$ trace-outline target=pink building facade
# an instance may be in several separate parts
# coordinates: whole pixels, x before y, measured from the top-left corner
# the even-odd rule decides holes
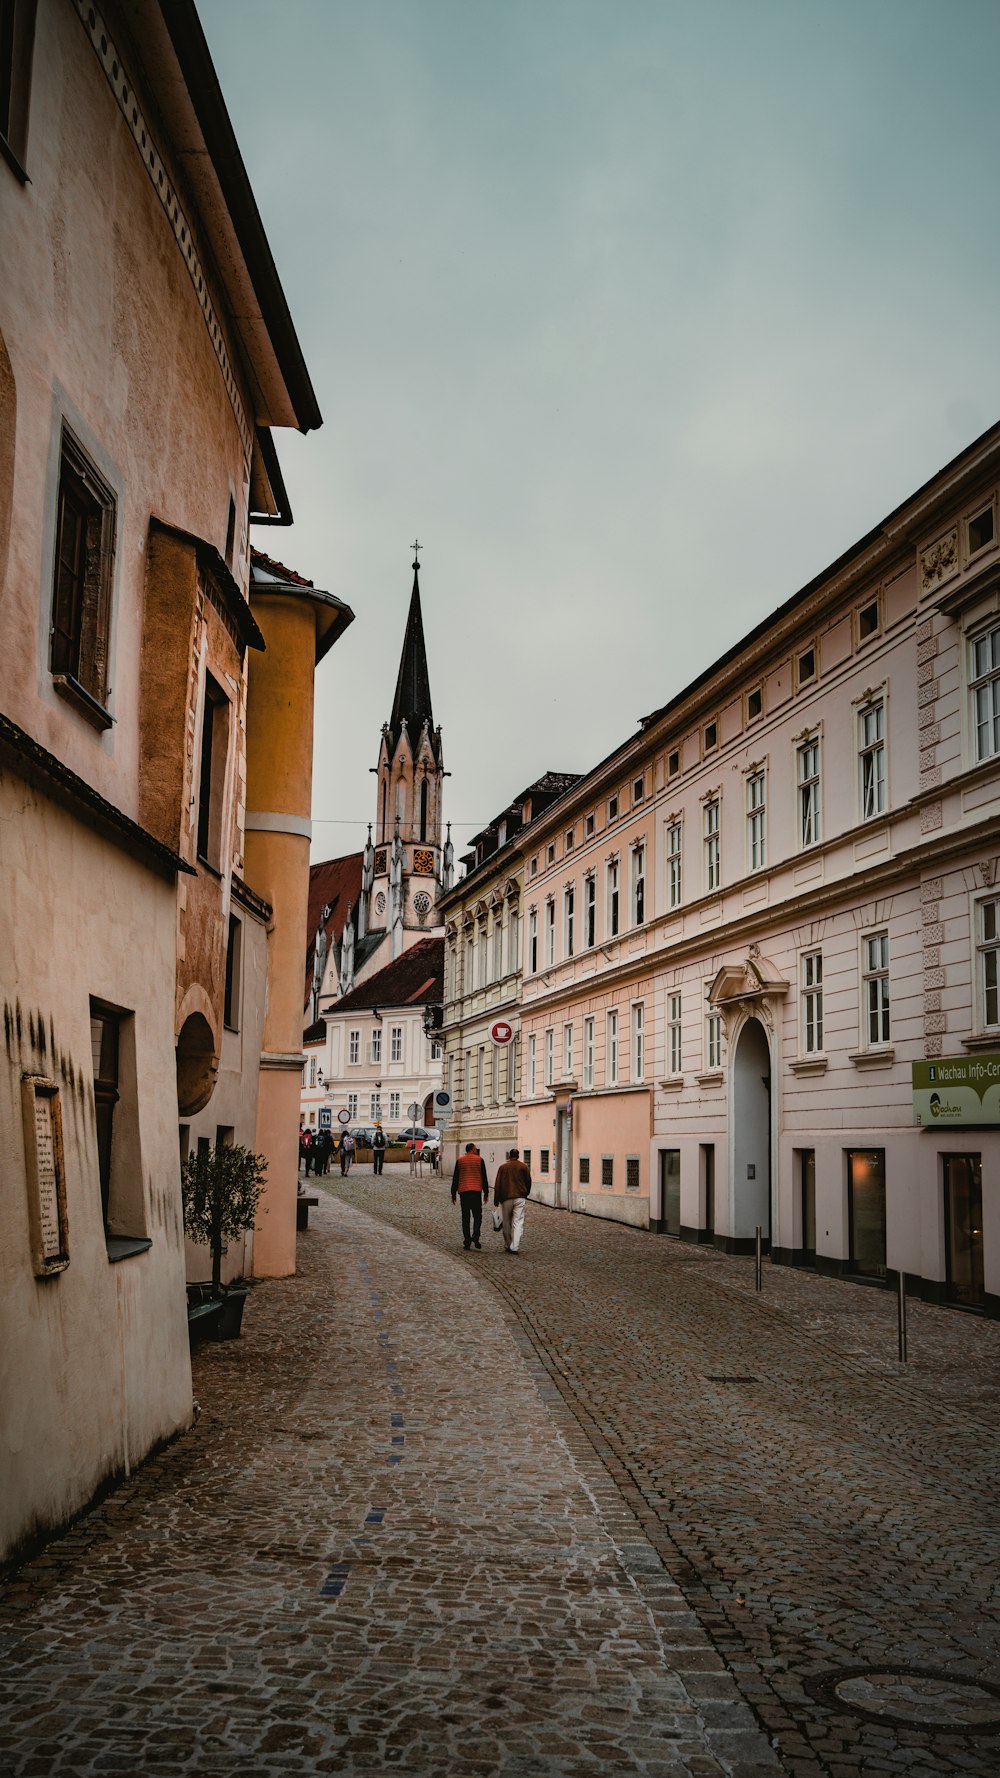
[[[751,1248],[758,1227],[773,1259],[879,1281],[903,1271],[925,1295],[996,1313],[1000,1308],[1000,567],[996,542],[1000,428],[994,428],[660,710],[525,833],[520,1129],[540,1200],[737,1252]]]

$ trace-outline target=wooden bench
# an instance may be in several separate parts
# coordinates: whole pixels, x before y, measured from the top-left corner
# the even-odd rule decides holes
[[[304,1194],[300,1192],[297,1196],[297,1231],[307,1230],[308,1226],[309,1208],[318,1206],[319,1200],[318,1196]]]

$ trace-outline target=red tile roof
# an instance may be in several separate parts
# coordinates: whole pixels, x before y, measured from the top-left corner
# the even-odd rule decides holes
[[[306,940],[306,951],[303,1007],[308,1009],[311,994],[316,932],[325,906],[331,905],[331,913],[326,923],[326,930],[329,947],[340,942],[349,905],[356,907],[361,893],[363,855],[361,851],[312,865],[310,871]]]
[[[388,1009],[439,1003],[443,1001],[444,937],[429,937],[419,941],[337,1002],[327,1016],[334,1017],[342,1013],[371,1009]]]
[[[251,566],[260,568],[267,573],[290,584],[313,587],[314,583],[275,559],[271,558],[256,548],[251,548]]]

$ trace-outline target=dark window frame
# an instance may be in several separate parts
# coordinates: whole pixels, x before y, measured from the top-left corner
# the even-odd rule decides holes
[[[117,507],[116,496],[69,428],[63,425],[57,498],[49,643],[49,668],[57,690],[69,698],[96,727],[109,728],[113,720],[107,707]]]

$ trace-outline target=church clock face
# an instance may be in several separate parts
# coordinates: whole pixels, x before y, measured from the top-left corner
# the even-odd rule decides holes
[[[432,850],[416,849],[413,856],[413,864],[414,874],[427,875],[434,875],[434,854]]]

